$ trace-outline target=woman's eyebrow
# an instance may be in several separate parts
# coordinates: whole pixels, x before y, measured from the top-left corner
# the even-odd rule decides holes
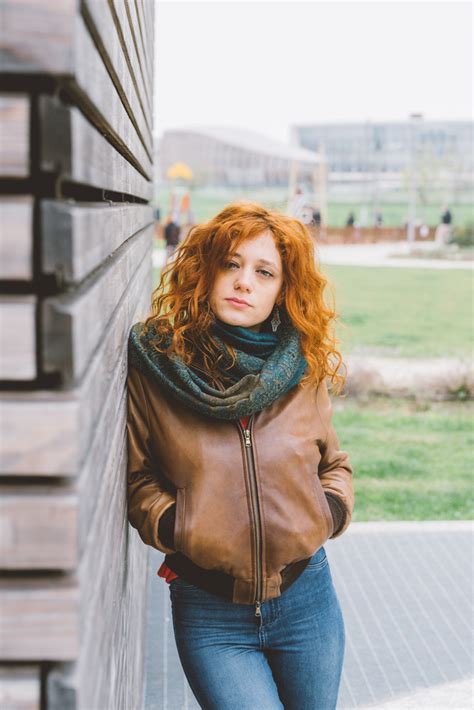
[[[273,268],[278,272],[278,268],[275,263],[267,260],[263,258],[261,258],[257,260],[258,263],[270,266]],[[240,254],[236,252],[232,255],[235,257],[242,258],[241,254]]]

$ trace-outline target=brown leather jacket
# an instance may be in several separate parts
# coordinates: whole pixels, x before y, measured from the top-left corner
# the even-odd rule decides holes
[[[160,385],[131,366],[128,375],[128,517],[144,542],[166,553],[181,552],[202,568],[222,571],[234,577],[232,601],[250,604],[280,596],[284,570],[295,561],[308,559],[331,537],[339,537],[350,524],[354,503],[352,469],[347,453],[341,450],[331,420],[332,408],[325,380],[317,387],[295,387],[267,408],[251,417],[248,430],[244,430],[239,422],[222,421],[200,415],[164,393]],[[159,520],[166,510],[176,502],[174,550],[165,546],[158,537]],[[334,534],[333,519],[324,491],[329,492],[342,503],[345,513],[343,525]]]

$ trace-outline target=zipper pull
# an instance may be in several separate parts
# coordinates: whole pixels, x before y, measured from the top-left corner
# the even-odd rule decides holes
[[[244,429],[245,443],[246,447],[250,447],[251,445],[250,432],[247,428],[245,431]]]
[[[257,617],[261,617],[261,602],[257,601],[256,604],[255,616]]]

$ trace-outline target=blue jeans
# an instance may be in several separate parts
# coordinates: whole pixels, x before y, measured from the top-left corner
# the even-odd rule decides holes
[[[324,547],[321,547],[313,556],[302,574],[280,597],[269,600],[261,604],[261,619],[255,616],[255,605],[237,604],[203,590],[179,578],[171,581],[170,588],[174,633],[179,656],[188,682],[201,707],[208,710],[274,710],[281,708],[296,710],[333,710],[336,706],[342,670],[345,644],[345,627]]]

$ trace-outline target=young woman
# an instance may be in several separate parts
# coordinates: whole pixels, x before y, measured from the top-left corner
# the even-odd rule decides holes
[[[158,574],[169,581],[175,639],[184,671],[199,704],[207,710],[271,710],[283,707],[298,710],[329,710],[336,707],[344,654],[345,628],[324,547],[325,540],[339,537],[350,524],[354,503],[351,466],[332,426],[327,377],[338,387],[345,378],[337,372],[342,363],[331,328],[336,315],[322,299],[327,281],[315,265],[312,240],[302,222],[254,204],[231,204],[209,222],[192,228],[154,293],[152,315],[131,329],[129,344],[128,406],[128,489],[129,519],[144,542],[167,554]]]

